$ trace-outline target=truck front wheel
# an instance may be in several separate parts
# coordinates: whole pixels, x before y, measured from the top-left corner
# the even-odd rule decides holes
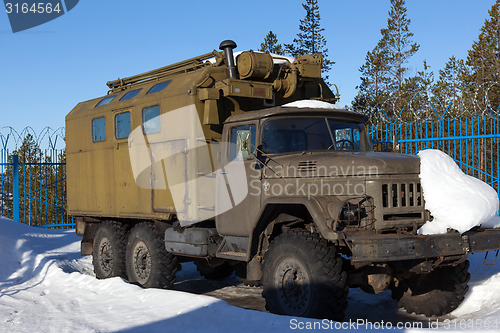
[[[93,240],[93,261],[94,271],[98,279],[103,279],[113,277],[126,277],[125,260],[125,252],[127,241],[127,229],[123,224],[111,221],[106,221],[101,223],[100,223]]]
[[[127,274],[129,282],[136,283],[146,288],[171,288],[175,281],[175,276],[177,269],[177,260],[174,255],[166,251],[163,237],[154,232],[154,225],[151,223],[138,223],[131,231],[128,242],[126,254],[126,262]]]
[[[470,274],[468,273],[469,261],[466,261],[456,266],[448,266],[437,268],[429,274],[416,274],[411,278],[401,281],[398,286],[392,289],[392,296],[398,301],[398,305],[409,313],[422,314],[426,316],[441,316],[449,313],[454,310],[461,304],[468,289],[468,282],[470,278]]]
[[[339,321],[343,320],[345,310],[347,306],[347,298],[348,288],[346,283],[347,275],[342,268],[342,260],[336,253],[335,247],[319,236],[303,230],[291,230],[275,238],[271,243],[267,252],[264,257],[262,285],[263,283],[263,296],[266,300],[266,308],[271,312],[279,314],[317,318],[327,318]]]

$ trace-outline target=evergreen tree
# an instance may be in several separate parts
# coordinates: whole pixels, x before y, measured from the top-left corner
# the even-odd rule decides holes
[[[435,85],[432,87],[433,95],[431,101],[436,109],[444,112],[448,107],[448,115],[452,117],[457,117],[465,114],[466,111],[464,98],[467,95],[463,93],[465,87],[462,82],[466,71],[465,63],[462,59],[458,59],[453,55],[445,65],[445,68],[439,71],[439,78]]]
[[[405,78],[408,71],[406,64],[409,60],[419,49],[419,45],[412,42],[413,33],[409,31],[410,20],[406,15],[405,0],[391,0],[391,8],[388,14],[387,27],[381,30],[382,36],[373,51],[367,53],[364,65],[359,69],[362,75],[358,94],[352,104],[355,109],[366,109],[381,113],[382,109],[390,117],[397,115],[406,104],[415,102],[416,96],[419,108],[424,106],[422,93],[429,90],[429,79],[426,75],[427,65],[424,63],[424,71],[413,78]],[[413,105],[414,113],[422,113]],[[378,118],[383,117],[379,114]]]
[[[430,70],[430,66],[427,65],[427,61],[423,60],[423,70],[417,72],[417,75],[406,79],[404,81],[402,89],[402,100],[405,101],[405,112],[402,113],[401,118],[406,121],[412,121],[418,119],[425,119],[434,114],[434,112],[430,109],[429,102],[432,92],[432,86],[434,79],[434,73]]]
[[[34,165],[27,165],[19,167],[19,194],[20,198],[19,203],[20,218],[23,223],[30,225],[35,225],[40,223],[42,221],[37,221],[37,217],[44,216],[43,207],[40,203],[41,199],[36,191],[43,186],[42,181],[42,175],[41,168]],[[31,134],[27,134],[24,138],[22,144],[18,149],[14,150],[10,158],[12,161],[12,155],[19,155],[19,163],[29,163],[31,164],[44,162],[39,146]]]
[[[318,1],[316,0],[306,0],[306,2],[301,5],[307,13],[304,19],[300,20],[299,29],[300,31],[294,39],[292,43],[284,45],[286,52],[295,57],[306,54],[322,53],[323,61],[322,72],[325,73],[329,71],[334,62],[329,59],[328,54],[328,48],[326,48],[326,40],[322,33],[325,29],[320,26],[320,15]],[[324,75],[325,82],[329,79],[329,75]]]
[[[468,53],[467,64],[472,69],[467,81],[474,83],[478,90],[476,100],[481,111],[484,112],[490,106],[495,112],[500,104],[500,0],[497,1],[488,12],[490,16],[485,22],[482,28],[477,41],[474,42],[472,48]]]
[[[8,212],[12,211],[12,203],[13,199],[12,192],[12,187],[11,178],[8,173],[8,169],[6,166],[5,168],[1,167],[0,170],[2,171],[0,174],[0,216],[8,216]]]
[[[423,62],[423,70],[417,72],[417,79],[419,86],[418,94],[419,96],[416,105],[417,105],[416,110],[418,114],[419,119],[423,119],[428,118],[429,114],[432,112],[429,105],[429,101],[431,97],[432,93],[432,88],[434,80],[434,72],[430,70],[430,66],[428,65],[426,59]]]
[[[395,99],[395,112],[399,112],[405,103],[403,100],[403,87],[405,76],[408,70],[405,65],[409,60],[419,49],[419,44],[412,42],[413,33],[410,32],[409,27],[411,20],[406,15],[407,10],[405,6],[405,0],[391,0],[391,8],[389,12],[389,17],[387,23],[387,28],[381,29],[382,39],[382,44],[385,50],[388,70],[387,75],[390,81],[388,86],[390,95]]]
[[[385,103],[388,99],[387,90],[388,79],[386,75],[387,73],[387,62],[383,41],[380,41],[378,45],[371,51],[369,51],[365,57],[365,64],[358,69],[362,75],[358,93],[352,104],[354,109],[355,109],[359,112],[371,115],[375,115],[385,108]]]
[[[13,155],[18,155],[20,163],[37,163],[42,162],[42,154],[39,146],[32,135],[28,133],[24,138],[21,146],[17,149],[13,151]]]
[[[65,223],[67,218],[67,193],[66,170],[66,148],[60,151],[56,158],[59,165],[52,169],[51,177],[52,181],[54,194],[58,200],[57,205],[64,209],[64,214],[61,214],[60,209],[55,209],[54,214],[56,217],[56,221],[51,221],[54,223]]]
[[[472,78],[472,74],[471,67],[466,64],[466,61],[463,61],[463,66],[459,66],[458,80],[461,97],[461,101],[462,111],[460,116],[464,116],[478,114],[478,103],[476,102],[477,98],[477,88]]]
[[[269,33],[265,36],[264,41],[265,42],[261,43],[259,51],[266,52],[266,51],[271,53],[274,54],[280,55],[284,55],[283,47],[278,41],[277,35],[275,34],[271,31],[269,31]]]

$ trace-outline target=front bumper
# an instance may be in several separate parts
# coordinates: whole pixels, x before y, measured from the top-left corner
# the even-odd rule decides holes
[[[352,252],[351,260],[353,263],[368,262],[385,262],[416,259],[435,258],[459,255],[464,255],[470,253],[498,250],[500,249],[500,229],[478,229],[480,230],[469,231],[463,234],[455,233],[451,233],[435,235],[386,235],[380,234],[368,236],[347,235],[346,240]]]

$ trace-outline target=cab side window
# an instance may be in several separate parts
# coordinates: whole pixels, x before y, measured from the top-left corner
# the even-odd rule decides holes
[[[256,136],[256,127],[253,125],[246,125],[242,126],[239,126],[231,129],[231,135],[230,160],[241,159],[246,160],[252,158],[255,148]]]
[[[101,118],[96,118],[92,120],[92,138],[93,142],[98,142],[105,141],[106,139],[106,124],[105,117],[99,117]]]

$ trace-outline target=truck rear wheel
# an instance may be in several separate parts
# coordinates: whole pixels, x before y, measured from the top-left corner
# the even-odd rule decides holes
[[[399,286],[392,290],[393,298],[398,299],[398,305],[409,313],[422,314],[426,316],[441,316],[449,313],[456,309],[462,302],[468,289],[468,282],[470,278],[470,274],[468,273],[469,261],[468,260],[456,266],[447,266],[436,269],[428,274],[415,274],[415,276],[406,280],[401,281]]]
[[[133,283],[136,283],[146,288],[171,288],[175,281],[175,276],[177,269],[177,260],[174,255],[166,251],[163,237],[154,232],[154,225],[151,223],[138,223],[131,231],[128,242],[126,254],[126,264],[128,280]]]
[[[340,321],[344,319],[344,313],[347,306],[347,300],[348,288],[346,283],[347,275],[342,268],[342,260],[336,253],[335,248],[318,235],[301,230],[292,230],[277,237],[272,241],[267,252],[264,257],[262,285],[263,283],[263,296],[266,300],[266,308],[271,312],[278,314],[319,318],[327,318]]]
[[[227,261],[218,266],[211,266],[204,260],[195,260],[195,264],[200,275],[207,279],[212,280],[222,280],[232,275],[234,268]]]
[[[110,221],[106,221],[101,223],[100,223],[93,240],[93,261],[92,259],[95,274],[98,279],[102,279],[114,277],[126,277],[125,258],[127,239],[127,228],[121,223]]]

